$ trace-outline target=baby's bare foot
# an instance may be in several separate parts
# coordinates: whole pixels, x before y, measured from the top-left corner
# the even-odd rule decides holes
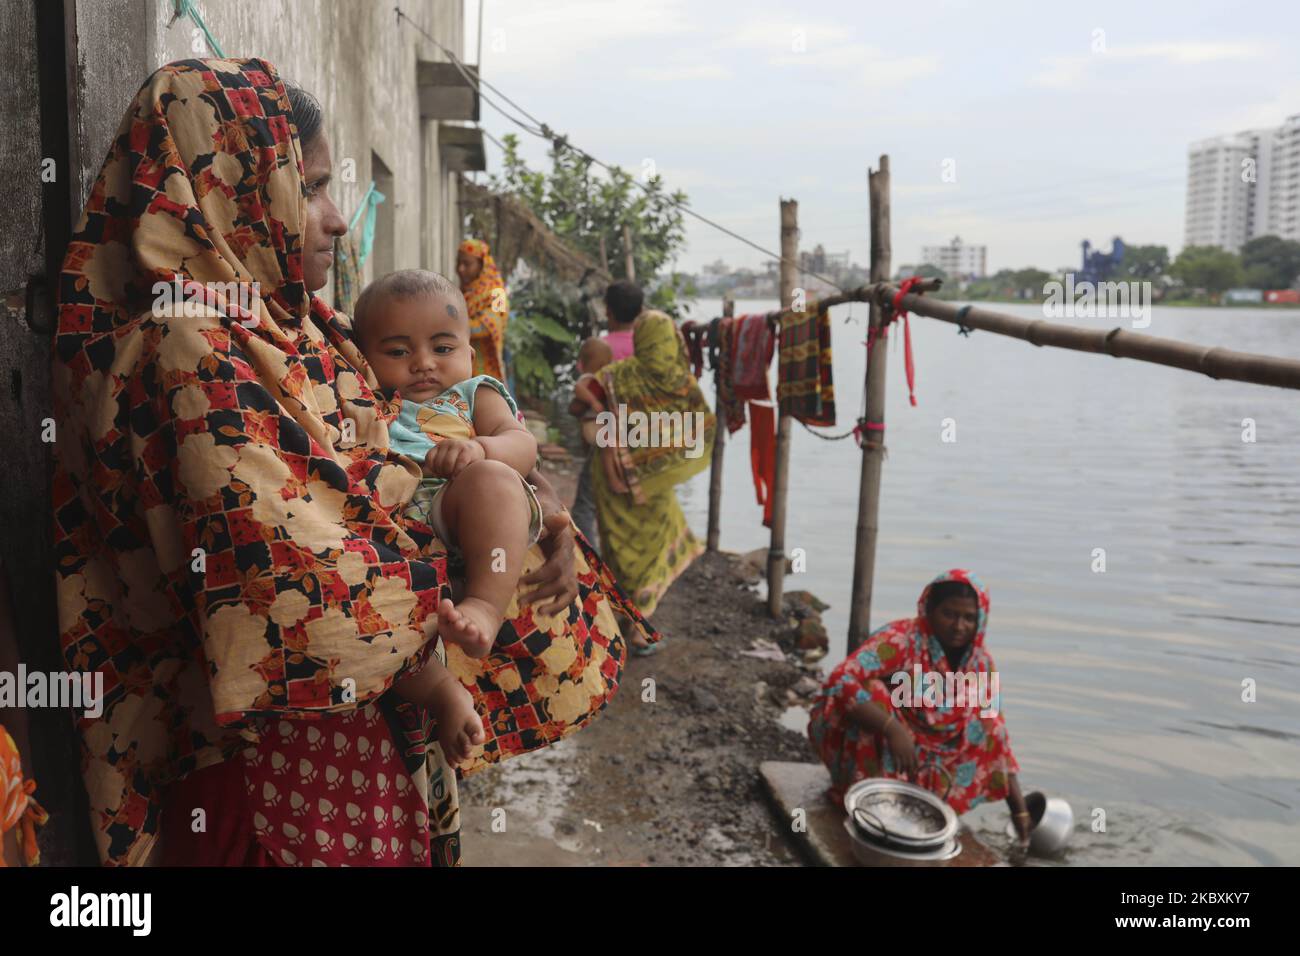
[[[464,687],[456,683],[448,691],[435,710],[439,742],[445,758],[453,767],[468,759],[473,749],[484,742],[485,734],[481,718],[474,709],[472,697]]]
[[[474,597],[465,597],[457,605],[445,599],[439,603],[438,633],[443,640],[457,645],[471,658],[485,657],[490,651],[503,620],[503,615],[490,602]]]

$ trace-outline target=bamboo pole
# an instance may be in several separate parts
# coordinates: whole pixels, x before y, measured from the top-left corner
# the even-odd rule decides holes
[[[886,327],[884,310],[878,295],[870,304],[869,337],[874,343],[869,352],[864,385],[866,429],[863,442],[848,641],[850,653],[856,649],[869,632],[870,614],[877,540],[881,473],[884,451],[885,387],[887,366],[884,334]],[[889,156],[881,155],[878,170],[869,172],[870,228],[870,277],[875,284],[888,281],[891,265],[889,187]]]
[[[773,487],[769,490],[772,497],[772,520],[770,546],[768,557],[768,609],[771,617],[778,618],[782,615],[783,590],[785,567],[785,532],[788,489],[789,455],[791,432],[791,418],[780,414],[777,433]],[[780,200],[780,238],[781,242],[780,289],[782,310],[790,309],[798,279],[797,261],[798,253],[798,208],[796,200]]]
[[[625,266],[626,278],[635,282],[635,268],[633,252],[632,240],[629,226],[625,223],[622,228],[623,241],[625,252]]]
[[[722,487],[723,458],[727,429],[721,404],[721,367],[713,370],[715,389],[715,412],[717,424],[710,468],[709,511],[707,538],[707,550],[715,552],[719,550],[720,531],[720,506]],[[734,300],[728,295],[724,297],[722,314],[724,318],[731,318],[734,314]]]
[[[1029,320],[988,309],[973,307],[959,320],[960,307],[950,302],[910,294],[902,298],[901,306],[914,313],[979,330],[1021,339],[1037,346],[1047,346],[1110,355],[1202,373],[1212,378],[1300,390],[1300,361],[1296,360],[1194,344],[1133,332],[1121,327],[1109,329],[1089,329],[1041,320]],[[898,293],[896,287],[884,285],[879,294],[890,298]]]

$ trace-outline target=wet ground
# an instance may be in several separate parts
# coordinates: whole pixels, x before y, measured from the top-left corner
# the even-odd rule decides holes
[[[612,704],[592,724],[554,747],[502,763],[462,782],[464,860],[467,865],[798,865],[802,862],[768,805],[757,770],[763,760],[815,761],[803,732],[783,725],[779,718],[816,684],[816,665],[798,650],[791,621],[771,621],[753,588],[758,571],[736,555],[708,554],[699,559],[665,596],[653,620],[667,640],[659,654],[631,660]],[[740,655],[760,638],[775,642],[787,653],[784,663]],[[806,605],[795,595],[790,607],[806,618]]]

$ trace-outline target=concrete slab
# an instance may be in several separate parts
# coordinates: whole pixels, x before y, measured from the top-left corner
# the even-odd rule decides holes
[[[831,779],[825,767],[819,764],[767,761],[760,765],[759,772],[776,814],[789,825],[795,818],[795,810],[802,810],[806,825],[802,832],[792,830],[791,835],[813,864],[824,866],[857,866],[850,839],[843,826],[844,812],[827,797]],[[976,867],[1006,865],[999,855],[981,842],[963,825],[960,837],[962,851],[954,860],[929,865],[948,867]]]

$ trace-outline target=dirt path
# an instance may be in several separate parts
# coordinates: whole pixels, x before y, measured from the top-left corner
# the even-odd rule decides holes
[[[764,797],[756,768],[762,760],[815,760],[803,733],[787,729],[777,720],[794,700],[787,691],[797,687],[803,695],[815,687],[813,663],[804,663],[789,622],[771,622],[753,589],[758,573],[736,555],[716,554],[702,556],[666,595],[653,619],[668,641],[656,656],[631,659],[613,703],[591,725],[557,745],[486,770],[462,783],[464,859],[467,865],[719,865],[789,865],[801,863]],[[739,655],[760,638],[778,642],[787,653],[785,663]],[[807,615],[796,594],[793,606]]]

